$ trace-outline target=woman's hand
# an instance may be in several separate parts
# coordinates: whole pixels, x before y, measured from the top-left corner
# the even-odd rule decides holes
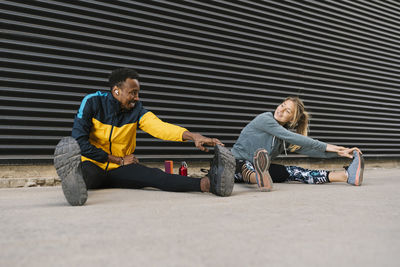
[[[353,158],[353,151],[355,151],[355,150],[361,153],[362,154],[361,150],[356,147],[351,148],[347,148],[345,147],[328,144],[327,145],[326,151],[329,152],[335,152],[340,156],[344,157]]]
[[[327,144],[326,151],[329,152],[339,152],[339,151],[347,149],[346,147],[333,145],[331,144]]]
[[[355,147],[351,148],[347,148],[343,150],[338,151],[337,154],[340,156],[344,157],[353,158],[353,151],[357,151],[361,154],[362,154],[361,150],[359,148]]]

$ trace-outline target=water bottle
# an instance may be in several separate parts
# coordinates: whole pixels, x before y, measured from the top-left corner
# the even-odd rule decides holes
[[[179,169],[179,175],[183,176],[187,176],[187,164],[184,160],[181,164],[181,167]]]

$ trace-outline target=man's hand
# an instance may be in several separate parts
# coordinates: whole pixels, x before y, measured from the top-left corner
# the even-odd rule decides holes
[[[124,157],[119,157],[111,155],[108,155],[108,161],[114,163],[118,164],[122,166],[131,164],[135,164],[139,163],[139,160],[133,155],[135,154],[131,154]]]
[[[208,152],[209,150],[205,147],[203,146],[205,145],[213,147],[216,145],[220,145],[224,146],[224,145],[221,141],[216,138],[209,138],[202,135],[198,133],[192,133],[188,131],[185,131],[183,134],[182,139],[185,140],[193,140],[195,144],[196,147],[203,151]]]
[[[139,160],[133,155],[135,154],[132,154],[128,155],[124,157],[123,156],[124,165],[135,164],[139,163]]]

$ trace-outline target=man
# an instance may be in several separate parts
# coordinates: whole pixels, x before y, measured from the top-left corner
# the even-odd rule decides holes
[[[205,137],[198,133],[193,133],[182,127],[164,122],[151,112],[145,109],[139,99],[140,86],[138,72],[127,68],[113,70],[109,78],[110,92],[97,92],[86,96],[83,100],[74,121],[72,132],[72,137],[65,137],[57,144],[54,161],[57,172],[61,179],[63,192],[68,202],[72,205],[83,205],[87,199],[87,189],[105,188],[109,187],[118,188],[134,188],[153,187],[168,191],[192,191],[211,192],[220,196],[230,196],[234,183],[234,171],[235,161],[231,153],[218,139]],[[208,151],[203,145],[215,146],[215,154],[208,177],[198,179],[166,173],[156,168],[149,168],[140,164],[134,153],[136,145],[136,131],[137,127],[157,138],[165,140],[176,141],[192,140],[201,151]]]

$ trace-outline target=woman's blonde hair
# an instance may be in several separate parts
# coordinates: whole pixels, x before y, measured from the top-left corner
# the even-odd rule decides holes
[[[292,96],[288,96],[284,101],[284,102],[288,100],[292,101],[295,105],[295,108],[293,112],[293,119],[289,122],[287,124],[288,128],[296,131],[296,133],[306,136],[308,136],[309,124],[310,115],[309,114],[305,109],[305,107],[303,101],[298,97]],[[293,152],[301,148],[300,146],[291,144],[289,148],[291,152]]]

